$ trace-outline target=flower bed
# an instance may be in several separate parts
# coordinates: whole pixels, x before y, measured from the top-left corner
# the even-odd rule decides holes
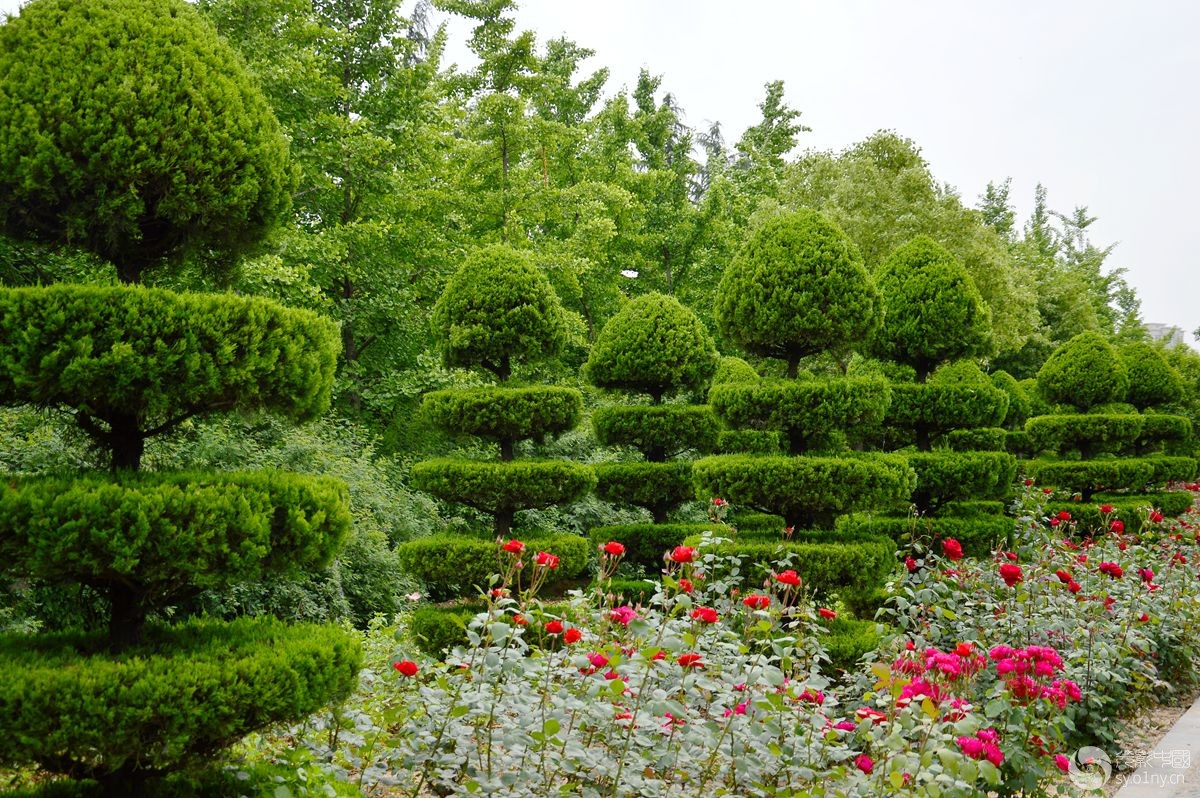
[[[1087,777],[1073,757],[1081,745],[1098,745],[1115,759],[1120,720],[1171,689],[1193,686],[1199,593],[1196,515],[1143,523],[1140,531],[1072,541],[1072,519],[1042,515],[1048,496],[1028,485],[1018,504],[1016,546],[985,559],[966,559],[952,540],[898,568],[880,617],[892,630],[859,667],[835,683],[823,672],[829,631],[844,608],[815,606],[793,563],[783,559],[760,588],[739,590],[741,563],[710,545],[672,549],[666,573],[647,606],[618,605],[604,590],[624,552],[616,542],[602,548],[599,588],[575,594],[567,602],[544,606],[536,596],[537,581],[522,592],[508,582],[516,575],[517,552],[468,629],[470,644],[437,663],[420,658],[402,631],[380,621],[366,637],[368,666],[358,698],[332,716],[316,717],[281,740],[255,737],[245,745],[243,767],[257,771],[270,767],[278,783],[306,789],[387,795],[796,795],[815,789],[825,795],[1079,795]]]

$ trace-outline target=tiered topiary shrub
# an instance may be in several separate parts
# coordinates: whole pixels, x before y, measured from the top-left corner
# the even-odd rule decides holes
[[[330,480],[277,472],[159,473],[142,470],[146,443],[192,417],[237,409],[277,411],[301,422],[328,409],[339,339],[337,326],[310,313],[247,297],[177,293],[135,284],[197,246],[210,258],[230,256],[287,207],[286,141],[233,53],[185,2],[173,0],[39,0],[0,28],[0,216],[9,235],[84,244],[114,262],[125,286],[0,289],[0,403],[54,408],[71,413],[110,467],[110,472],[13,479],[0,482],[0,578],[90,587],[108,604],[102,628],[41,635],[0,637],[0,768],[31,765],[92,784],[76,787],[111,796],[184,793],[183,772],[206,770],[217,752],[251,732],[307,716],[354,689],[360,656],[356,640],[339,628],[282,624],[272,619],[164,621],[196,592],[276,573],[297,573],[329,564],[351,525],[346,488]]]
[[[658,571],[664,551],[678,545],[696,529],[692,524],[668,524],[668,513],[694,498],[690,461],[676,459],[687,452],[709,453],[716,448],[719,424],[709,406],[662,402],[684,393],[705,390],[717,367],[718,355],[709,334],[697,316],[672,297],[653,292],[633,300],[610,319],[596,339],[583,373],[594,386],[651,397],[652,405],[611,405],[595,409],[592,420],[597,440],[604,445],[635,450],[642,459],[596,465],[596,494],[607,501],[632,504],[648,510],[654,523],[599,527],[590,532],[594,542],[619,541],[626,546],[626,561]]]
[[[514,368],[556,356],[567,338],[563,310],[546,276],[523,254],[508,246],[492,245],[475,251],[451,278],[433,310],[432,325],[445,365],[475,368],[496,379],[500,385],[430,392],[421,404],[430,421],[450,434],[474,436],[494,443],[498,460],[443,458],[417,463],[410,474],[414,486],[448,502],[463,504],[493,516],[492,529],[475,534],[448,533],[403,544],[397,548],[403,568],[423,582],[432,598],[444,599],[469,593],[474,586],[482,586],[498,567],[495,537],[513,535],[515,516],[520,510],[550,507],[575,501],[596,484],[591,467],[566,461],[517,459],[514,452],[519,441],[552,437],[578,426],[583,414],[582,396],[577,390],[551,386],[514,384]],[[538,545],[560,555],[560,576],[579,574],[586,567],[588,542],[580,536],[539,534]]]
[[[766,538],[740,534],[735,545],[761,559],[755,545],[783,545],[799,554],[796,569],[810,584],[837,590],[848,601],[860,600],[873,592],[893,563],[893,543],[885,538],[842,540],[832,530],[837,515],[865,509],[894,506],[906,499],[913,489],[913,473],[902,457],[849,452],[844,445],[844,431],[849,427],[879,423],[890,399],[888,385],[882,379],[798,377],[801,359],[824,352],[845,353],[875,328],[879,296],[853,245],[835,225],[816,212],[806,210],[773,218],[756,232],[727,269],[720,286],[717,311],[722,333],[755,354],[783,359],[788,378],[718,384],[710,390],[710,403],[722,420],[732,428],[777,431],[787,447],[788,455],[725,454],[702,459],[693,465],[696,486],[702,496],[720,496],[738,507],[782,516],[794,539],[782,542],[779,530]]]
[[[1190,435],[1190,423],[1173,416],[1144,414],[1123,400],[1132,398],[1147,410],[1155,400],[1169,401],[1170,391],[1150,384],[1146,374],[1157,372],[1168,385],[1170,375],[1139,362],[1135,369],[1142,384],[1131,390],[1127,362],[1136,362],[1136,353],[1125,359],[1098,333],[1084,333],[1068,341],[1052,354],[1039,372],[1038,383],[1043,399],[1056,406],[1056,413],[1029,418],[1025,427],[1033,448],[1044,455],[1025,464],[1029,476],[1042,485],[1054,487],[1075,501],[1050,507],[1053,512],[1066,511],[1083,518],[1100,515],[1098,505],[1120,505],[1121,512],[1111,516],[1130,529],[1141,519],[1130,515],[1130,508],[1158,505],[1171,500],[1146,490],[1159,490],[1169,482],[1192,479],[1197,471],[1195,459],[1161,454],[1130,456],[1130,451],[1150,452],[1165,439]]]

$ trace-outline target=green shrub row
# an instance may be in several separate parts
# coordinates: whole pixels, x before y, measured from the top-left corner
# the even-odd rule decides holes
[[[466,624],[477,614],[486,610],[486,603],[473,603],[451,607],[423,606],[414,611],[410,619],[410,630],[414,640],[421,651],[433,657],[441,658],[456,646],[467,644]]]
[[[999,452],[1006,451],[1009,431],[998,427],[981,427],[970,429],[956,429],[945,434],[940,441],[944,446],[956,451],[992,451]]]
[[[641,462],[600,464],[594,467],[597,480],[595,492],[602,499],[616,503],[626,503],[650,509],[655,515],[663,514],[685,502],[695,499],[691,478],[691,463],[686,461],[668,462]]]
[[[883,421],[884,426],[925,431],[930,434],[942,433],[961,428],[996,427],[1003,421],[1007,411],[1008,399],[1006,392],[989,387],[931,382],[922,384],[894,383],[891,387],[891,400]]]
[[[116,583],[137,585],[147,600],[160,601],[188,586],[215,587],[254,578],[267,571],[288,573],[323,567],[330,562],[350,529],[351,520],[345,484],[330,479],[280,472],[248,472],[244,473],[190,473],[126,475],[114,481],[99,476],[10,480],[0,484],[0,571],[12,577],[31,577],[58,582],[81,582],[95,586]]]
[[[893,516],[862,513],[839,519],[838,532],[845,534],[866,534],[886,536],[899,548],[908,550],[915,538],[933,546],[935,551],[941,554],[940,541],[950,538],[958,540],[967,556],[987,558],[992,550],[1009,538],[1014,528],[1014,519],[1001,515],[988,516],[984,514],[961,516],[948,515],[928,516]]]
[[[174,627],[147,627],[145,644],[113,656],[104,653],[106,637],[74,633],[0,638],[0,726],[6,738],[0,749],[0,767],[37,761],[53,772],[69,772],[75,776],[99,776],[121,770],[136,755],[138,768],[150,771],[175,768],[233,743],[248,733],[279,722],[302,719],[355,689],[361,654],[355,637],[336,627],[306,625],[288,626],[267,617],[223,623],[196,620]]]
[[[916,476],[903,456],[879,454],[848,456],[841,457],[757,457],[746,455],[720,455],[701,459],[693,464],[694,480],[700,495],[719,496],[736,505],[781,514],[792,527],[831,526],[831,515],[862,509],[894,506],[907,501],[915,486]]]
[[[1138,494],[1095,494],[1089,502],[1066,501],[1049,503],[1046,508],[1047,515],[1053,517],[1062,512],[1068,512],[1082,533],[1093,533],[1106,531],[1105,521],[1120,520],[1124,525],[1126,532],[1137,533],[1141,531],[1143,519],[1143,508],[1156,508],[1167,518],[1177,517],[1191,507],[1192,495],[1185,491],[1169,492]],[[1109,504],[1113,509],[1106,519],[1100,508]]]
[[[1090,499],[1092,493],[1103,491],[1139,492],[1148,488],[1158,488],[1172,481],[1187,481],[1196,477],[1197,461],[1190,457],[1156,456],[1134,459],[1102,459],[1082,461],[1060,460],[1035,460],[1022,463],[1027,475],[1041,485],[1083,493],[1085,501]]]
[[[446,501],[459,503],[490,513],[547,507],[576,500],[595,487],[596,479],[592,467],[568,461],[524,460],[504,462],[465,460],[444,458],[424,461],[413,466],[409,475],[413,486]]]
[[[822,442],[829,433],[862,425],[874,425],[881,421],[888,405],[889,389],[885,381],[873,378],[844,378],[840,379],[765,380],[714,385],[709,394],[709,400],[714,410],[726,424],[736,428],[781,430],[786,433],[796,454]]]
[[[1026,422],[1025,427],[1031,445],[1036,451],[1046,450],[1057,453],[1073,450],[1089,453],[1102,451],[1117,452],[1140,437],[1144,427],[1144,417],[1136,414],[1112,415],[1086,414],[1048,415],[1031,418]]]
[[[263,299],[224,294],[185,294],[136,286],[55,286],[0,289],[0,404],[65,406],[87,416],[105,419],[135,415],[153,427],[183,414],[236,409],[270,409],[297,420],[312,419],[327,411],[340,339],[336,324],[309,311],[287,308]]]
[[[610,541],[621,542],[626,548],[625,561],[645,567],[649,573],[657,573],[662,569],[664,554],[684,542],[686,538],[714,528],[713,524],[668,524],[632,524],[595,527],[588,532],[593,550]]]
[[[1017,459],[1009,453],[992,451],[962,452],[941,451],[905,453],[908,464],[916,473],[916,486],[911,495],[912,502],[922,511],[935,511],[947,501],[975,499],[985,500],[1004,497],[1010,491],[1016,477]]]
[[[779,431],[750,429],[738,430],[734,428],[720,431],[716,451],[726,454],[779,454],[782,449],[782,435]]]
[[[719,422],[710,407],[702,405],[670,405],[641,406],[617,405],[598,408],[593,412],[592,421],[597,440],[605,446],[630,446],[642,452],[648,459],[661,460],[689,450],[707,453],[715,450],[720,430]]]
[[[497,440],[539,439],[560,434],[579,425],[583,412],[582,394],[577,390],[548,385],[522,388],[492,387],[435,391],[425,394],[422,399],[422,410],[434,425],[445,431],[456,434],[467,434]]]
[[[442,533],[399,544],[396,550],[399,563],[404,571],[421,582],[428,597],[436,602],[464,595],[474,595],[477,589],[486,589],[492,576],[502,571],[507,555],[502,555],[495,540],[451,533]],[[587,538],[571,534],[521,536],[527,546],[522,579],[527,585],[533,568],[533,558],[539,550],[559,556],[560,562],[551,581],[571,580],[584,573],[593,558],[593,548]]]
[[[819,642],[824,648],[830,660],[828,667],[835,674],[839,671],[852,671],[863,656],[878,649],[882,641],[882,636],[879,631],[879,624],[872,620],[863,620],[838,617],[830,621],[823,622],[827,627],[830,633],[820,637]]]

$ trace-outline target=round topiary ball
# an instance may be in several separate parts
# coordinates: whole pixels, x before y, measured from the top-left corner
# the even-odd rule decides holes
[[[596,340],[584,369],[585,378],[598,387],[620,389],[650,394],[657,404],[665,396],[684,390],[701,390],[710,381],[716,368],[718,355],[712,340],[703,324],[695,314],[672,297],[658,293],[650,293],[633,300],[607,322]]]
[[[729,356],[724,356],[719,358],[716,370],[712,378],[713,385],[735,382],[752,382],[762,379],[757,371],[747,362],[740,358]]]
[[[1086,332],[1074,337],[1056,349],[1040,370],[1037,379],[1042,396],[1049,402],[1070,405],[1083,412],[1097,405],[1120,401],[1124,398],[1129,385],[1128,375],[1123,361],[1111,344],[1100,333]]]
[[[919,236],[899,248],[885,261],[877,280],[882,299],[883,320],[873,339],[873,348],[880,357],[908,364],[916,368],[918,381],[923,381],[939,363],[986,354],[991,342],[991,314],[968,272],[952,254],[929,237]]]
[[[1008,429],[1017,429],[1022,427],[1025,421],[1030,415],[1031,402],[1019,382],[1008,372],[1001,370],[990,375],[991,383],[996,389],[1004,391],[1009,396],[1009,401],[1007,411],[1001,423],[1002,426]]]
[[[289,207],[295,176],[288,163],[288,143],[261,92],[245,70],[239,57],[193,7],[182,0],[37,0],[0,27],[0,227],[11,236],[82,246],[114,262],[123,281],[139,281],[144,270],[169,258],[212,249],[236,251],[256,241]]]
[[[1183,381],[1179,374],[1166,360],[1160,351],[1152,345],[1138,342],[1125,345],[1120,351],[1120,357],[1128,373],[1129,387],[1124,400],[1142,412],[1150,407],[1176,402],[1183,394]]]
[[[504,245],[491,245],[475,251],[449,280],[432,313],[431,326],[446,366],[480,366],[495,374],[501,381],[509,379],[514,362],[531,363],[558,355],[566,340],[566,322],[561,304],[548,279],[526,254]]]
[[[756,231],[727,268],[718,289],[716,316],[722,333],[755,354],[784,359],[788,364],[788,376],[795,377],[800,358],[829,349],[846,349],[867,337],[876,326],[880,297],[851,240],[833,223],[815,211],[806,209],[772,218]]]

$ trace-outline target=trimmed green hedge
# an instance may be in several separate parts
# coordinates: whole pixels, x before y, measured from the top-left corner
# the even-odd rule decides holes
[[[1009,402],[1008,407],[1001,425],[1008,429],[1023,428],[1024,423],[1030,417],[1031,402],[1025,390],[1017,380],[1006,371],[1001,370],[993,373],[990,377],[993,387],[1003,391],[1009,396]]]
[[[726,454],[780,454],[782,450],[782,435],[779,431],[749,429],[751,430],[721,430],[718,437],[717,451]]]
[[[719,357],[717,368],[711,381],[713,385],[735,382],[752,382],[761,379],[757,371],[747,362],[741,358],[729,356]]]
[[[1091,494],[1099,490],[1120,491],[1141,491],[1155,481],[1156,468],[1149,460],[1103,459],[1085,461],[1053,460],[1027,460],[1023,465],[1026,475],[1040,485],[1085,493],[1085,500],[1090,498]]]
[[[414,611],[410,619],[410,631],[419,650],[433,657],[441,658],[456,646],[466,646],[468,642],[466,626],[475,615],[486,610],[486,605],[481,603],[448,607],[423,606]]]
[[[95,586],[131,583],[156,602],[192,586],[211,588],[256,578],[267,571],[288,573],[327,566],[343,542],[352,522],[345,485],[335,480],[280,472],[131,474],[114,481],[103,477],[13,479],[0,484],[0,571],[14,578],[31,577],[57,582],[81,582]]]
[[[651,293],[633,299],[609,320],[596,338],[584,370],[585,379],[598,387],[625,390],[649,394],[657,400],[681,390],[702,390],[711,379],[716,369],[718,355],[710,334],[696,314],[673,297],[658,293]]]
[[[602,499],[616,503],[624,502],[646,508],[657,513],[664,513],[686,502],[695,498],[691,480],[691,462],[640,462],[599,464],[594,467],[597,480],[595,490],[596,495]]]
[[[827,666],[834,671],[852,671],[864,655],[878,649],[882,642],[882,637],[878,631],[879,625],[873,620],[848,619],[839,617],[831,621],[822,621],[831,633],[818,637],[819,642],[825,649],[830,661]]]
[[[962,518],[987,517],[1004,515],[1007,508],[1005,501],[997,500],[967,500],[947,502],[941,509],[941,516],[950,516]]]
[[[236,742],[248,733],[282,722],[300,720],[354,691],[361,654],[355,637],[336,627],[308,625],[287,626],[268,617],[223,623],[192,621],[176,627],[146,627],[145,644],[112,656],[103,652],[107,639],[101,635],[62,634],[0,638],[0,731],[6,742],[0,749],[0,767],[36,762],[50,770],[84,776],[118,772],[129,764],[127,758],[136,751],[139,769],[172,769]]]
[[[940,443],[952,450],[961,452],[974,451],[1006,451],[1008,436],[1008,431],[998,427],[983,427],[972,429],[959,429],[950,431],[943,436]]]
[[[1046,508],[1047,515],[1052,517],[1063,511],[1069,512],[1082,531],[1093,533],[1106,531],[1100,507],[1106,504],[1113,506],[1113,511],[1107,520],[1119,520],[1124,523],[1126,532],[1139,533],[1142,525],[1142,514],[1139,508],[1148,507],[1156,508],[1167,518],[1177,517],[1191,507],[1192,497],[1190,492],[1182,491],[1169,492],[1138,494],[1114,494],[1096,493],[1089,502],[1062,501],[1049,503]]]
[[[1152,486],[1157,487],[1164,485],[1169,482],[1185,482],[1194,479],[1197,473],[1197,462],[1195,458],[1189,457],[1160,455],[1152,457],[1142,458],[1143,461],[1149,463],[1154,469],[1150,482]]]
[[[1128,374],[1129,384],[1125,399],[1139,410],[1143,411],[1150,407],[1174,403],[1183,395],[1183,381],[1180,375],[1167,361],[1160,350],[1150,343],[1136,342],[1122,346],[1118,352]]]
[[[721,425],[710,407],[703,405],[672,405],[638,406],[620,405],[597,408],[592,415],[593,426],[598,442],[608,446],[630,446],[637,449],[650,459],[662,459],[689,450],[707,453],[715,450]]]
[[[886,536],[899,548],[907,547],[913,535],[934,541],[934,550],[941,553],[940,545],[935,542],[951,537],[962,543],[965,555],[984,559],[1014,531],[1014,519],[1001,515],[990,515],[982,514],[961,516],[953,515],[923,516],[919,517],[857,514],[839,520],[838,529],[842,534],[868,534]]]
[[[1144,427],[1144,417],[1140,415],[1078,414],[1074,415],[1049,415],[1035,417],[1027,420],[1025,426],[1032,447],[1037,451],[1046,450],[1061,454],[1075,449],[1088,456],[1101,452],[1115,452],[1138,439]]]
[[[444,600],[463,595],[472,595],[474,588],[486,589],[491,577],[499,572],[505,561],[495,540],[453,533],[442,533],[396,545],[396,551],[400,566],[407,574],[421,581],[431,599]],[[560,566],[554,574],[555,581],[576,578],[585,571],[593,555],[593,548],[587,538],[571,534],[543,534],[523,535],[519,538],[526,543],[528,555],[524,559],[524,571],[527,575],[532,569],[533,557],[537,551],[546,551],[560,557]]]
[[[725,423],[733,427],[784,431],[791,442],[794,454],[826,440],[831,432],[861,426],[877,424],[883,419],[889,401],[889,386],[884,380],[871,378],[843,378],[839,379],[763,380],[757,382],[714,385],[709,394],[711,406]]]
[[[556,436],[577,426],[583,415],[582,394],[576,389],[548,386],[519,388],[495,387],[435,391],[425,394],[422,399],[422,411],[435,426],[450,433],[472,435],[497,440],[543,439],[547,435]]]
[[[1191,437],[1193,430],[1191,420],[1184,416],[1150,413],[1143,416],[1143,425],[1141,433],[1136,442],[1139,447],[1148,447],[1157,443],[1183,441]]]
[[[1037,380],[1041,395],[1049,402],[1070,405],[1084,413],[1095,406],[1124,400],[1129,384],[1129,378],[1123,361],[1111,344],[1097,332],[1085,332],[1074,337],[1055,350],[1040,369]]]
[[[1005,449],[1009,452],[1021,458],[1028,458],[1033,456],[1034,452],[1029,436],[1024,430],[1011,430],[1007,432],[1005,442]]]
[[[884,425],[924,431],[930,434],[947,432],[954,429],[998,426],[1005,416],[1008,400],[1007,394],[997,389],[977,386],[931,382],[922,384],[895,383],[891,385],[891,400],[883,421]]]
[[[862,509],[892,506],[905,502],[915,487],[916,477],[904,457],[895,455],[851,455],[841,457],[757,457],[746,455],[720,455],[702,459],[693,463],[693,478],[699,496],[719,496],[734,504],[779,514],[796,528],[812,528],[818,519],[825,526],[832,515]]]
[[[916,486],[912,494],[912,501],[922,511],[935,511],[946,502],[958,500],[998,498],[1007,495],[1016,478],[1017,464],[1015,457],[1007,452],[984,451],[976,452],[943,451],[906,453],[908,463],[916,473]]]
[[[730,520],[731,524],[738,530],[739,536],[758,532],[781,535],[786,525],[784,518],[778,515],[765,513],[743,512],[739,511],[734,514]]]
[[[185,294],[136,286],[59,286],[0,290],[0,404],[63,405],[85,416],[107,419],[135,416],[145,431],[179,416],[221,410],[269,408],[298,421],[316,418],[328,409],[341,337],[335,324],[308,311],[286,308],[267,300],[226,294]]]
[[[460,503],[487,512],[543,508],[576,500],[595,487],[596,479],[591,467],[567,461],[545,461],[523,460],[503,462],[464,460],[443,458],[424,461],[413,465],[409,476],[413,486],[446,501]]]
[[[653,573],[657,573],[663,566],[663,557],[666,552],[683,543],[686,538],[718,527],[713,524],[632,524],[594,527],[588,534],[594,550],[610,541],[621,542],[626,548],[625,561],[645,567]]]

